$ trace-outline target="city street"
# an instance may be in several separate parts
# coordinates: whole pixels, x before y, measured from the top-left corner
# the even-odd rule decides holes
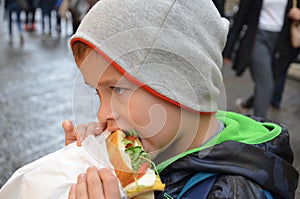
[[[82,82],[78,75],[78,71],[75,64],[68,44],[69,38],[69,29],[63,29],[61,34],[54,33],[51,35],[41,35],[39,29],[35,32],[24,32],[24,46],[20,45],[17,35],[12,46],[8,45],[8,39],[6,27],[6,23],[0,18],[0,26],[6,28],[1,28],[0,33],[0,141],[0,187],[4,184],[16,169],[36,159],[54,151],[64,146],[64,134],[61,126],[62,120],[69,119],[77,124],[83,122],[95,120],[95,115],[87,115],[85,109],[91,110],[95,110],[95,105],[93,99],[84,99],[80,94],[83,92],[95,92],[85,88],[81,90]],[[269,118],[277,121],[287,126],[290,132],[291,138],[291,144],[295,154],[295,160],[294,165],[300,173],[300,116],[300,81],[290,77],[287,81],[281,110],[270,109],[270,114]],[[225,66],[223,70],[227,99],[227,110],[237,111],[234,101],[239,97],[246,98],[252,93],[252,82],[247,71],[242,77],[236,77],[230,66]],[[300,190],[298,185],[298,189],[296,198],[300,198]],[[80,102],[85,102],[83,106],[79,106]]]

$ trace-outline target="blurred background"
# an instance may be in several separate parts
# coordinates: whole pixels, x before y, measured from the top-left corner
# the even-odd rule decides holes
[[[54,151],[64,146],[64,134],[61,126],[62,120],[69,119],[76,123],[95,121],[95,99],[83,99],[83,92],[94,92],[84,87],[73,59],[69,46],[70,37],[76,29],[75,16],[77,11],[73,11],[70,3],[64,13],[60,14],[58,1],[54,1],[50,8],[45,8],[41,5],[36,4],[34,12],[34,22],[27,21],[27,16],[24,10],[20,10],[20,20],[21,32],[19,29],[17,12],[12,13],[12,35],[9,30],[9,16],[4,0],[0,0],[0,104],[0,187],[4,184],[16,169],[28,163]],[[291,135],[291,142],[295,155],[295,166],[300,172],[300,124],[300,65],[297,60],[290,66],[281,109],[270,109],[269,118],[277,121],[287,126]],[[240,97],[248,97],[253,85],[248,71],[242,76],[237,77],[229,64],[223,66],[224,80],[227,98],[227,109],[231,111],[238,111],[234,100]],[[230,20],[238,8],[238,0],[227,0],[224,5],[224,15]],[[80,21],[86,11],[95,3],[87,0],[86,4],[82,5],[78,20]],[[86,113],[85,109],[92,110],[90,116]],[[299,185],[296,198],[300,198]],[[82,106],[77,105],[82,102]]]

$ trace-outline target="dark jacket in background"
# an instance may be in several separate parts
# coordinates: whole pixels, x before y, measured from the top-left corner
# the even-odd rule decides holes
[[[225,0],[212,0],[214,4],[218,10],[221,16],[224,17],[225,15],[224,11],[225,7]]]

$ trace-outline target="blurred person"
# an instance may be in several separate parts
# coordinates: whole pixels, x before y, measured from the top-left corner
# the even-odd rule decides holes
[[[25,27],[24,25],[25,29],[25,30],[30,31],[34,31],[36,29],[35,24],[35,15],[36,9],[38,5],[38,0],[27,0],[28,4],[28,10],[26,10]]]
[[[23,45],[24,42],[23,31],[22,29],[20,16],[21,10],[19,2],[15,0],[5,0],[5,6],[6,14],[8,15],[8,19],[9,37],[9,44],[12,45],[13,43],[13,14],[15,14],[16,18],[16,23],[20,40],[20,44]]]
[[[54,7],[56,3],[56,0],[40,0],[40,7],[42,11],[42,33],[43,35],[46,34],[46,23],[48,26],[48,34],[51,35],[52,31],[52,19],[51,14]],[[47,18],[47,22],[46,20]]]
[[[59,9],[62,3],[62,0],[57,0],[54,6],[54,9],[56,17],[56,30],[59,34],[61,31],[61,16],[59,14]]]
[[[292,9],[292,0],[259,0],[255,1],[247,0],[241,0],[238,11],[234,17],[233,24],[229,32],[226,46],[223,52],[224,62],[225,64],[229,63],[233,57],[232,66],[238,76],[243,74],[246,68],[249,67],[251,76],[254,83],[254,93],[248,99],[244,101],[239,98],[236,102],[238,107],[244,111],[253,106],[255,116],[267,117],[268,109],[270,104],[276,108],[279,108],[289,65],[295,59],[300,49],[293,49],[290,43],[290,25],[292,21],[300,20],[300,11],[297,7]],[[299,0],[297,5],[299,8]]]
[[[60,6],[59,11],[60,16],[66,18],[66,15],[67,11],[70,11],[72,19],[72,25],[73,33],[75,33],[81,21],[86,14],[91,8],[98,0],[62,0],[62,2]]]

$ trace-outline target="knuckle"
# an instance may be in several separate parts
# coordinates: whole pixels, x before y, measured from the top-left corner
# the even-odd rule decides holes
[[[95,167],[89,167],[87,170],[87,181],[89,186],[92,187],[97,187],[99,185],[100,181],[100,179],[98,175],[97,168]]]
[[[107,169],[102,169],[99,171],[100,173],[101,178],[105,183],[110,184],[117,184],[118,180],[117,182],[117,178],[116,176],[112,174],[112,172]]]
[[[92,166],[87,169],[87,173],[96,172],[97,172],[97,168],[93,166]]]

